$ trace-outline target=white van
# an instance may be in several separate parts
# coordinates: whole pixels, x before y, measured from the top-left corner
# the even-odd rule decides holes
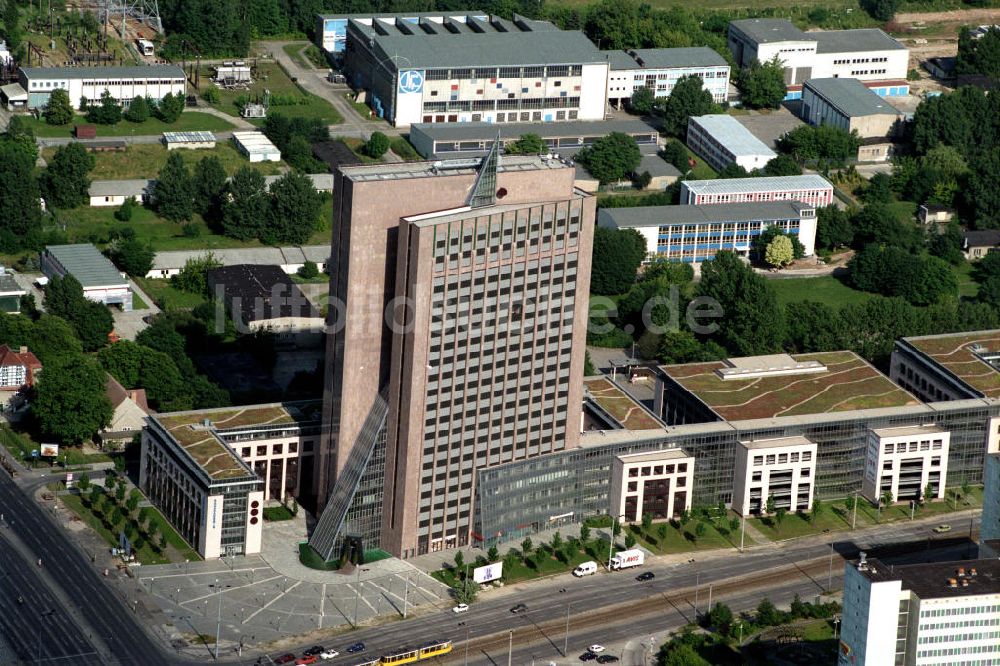
[[[572,572],[574,576],[581,577],[596,573],[597,569],[597,564],[591,560],[580,564]]]

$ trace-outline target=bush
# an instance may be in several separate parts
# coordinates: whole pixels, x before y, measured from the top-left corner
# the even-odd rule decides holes
[[[212,86],[205,90],[202,94],[202,98],[211,104],[219,103],[220,99],[219,91],[216,87]]]
[[[187,238],[198,238],[201,234],[201,228],[198,224],[193,222],[190,222],[183,225],[181,229],[183,235]]]
[[[123,202],[119,209],[115,211],[114,215],[115,219],[124,222],[130,221],[133,215],[133,211],[135,204],[134,198],[130,197]]]
[[[381,159],[384,154],[389,150],[390,144],[388,137],[381,132],[375,131],[364,145],[362,149],[364,154],[374,159]]]
[[[263,511],[263,516],[266,521],[283,521],[290,520],[295,516],[286,506],[280,505],[282,506],[270,507],[265,507]]]
[[[300,277],[304,279],[311,279],[316,278],[319,274],[318,268],[315,262],[310,261],[306,261],[302,267],[298,269],[297,274]]]

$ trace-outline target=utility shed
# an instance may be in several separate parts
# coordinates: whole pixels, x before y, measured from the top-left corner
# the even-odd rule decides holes
[[[267,161],[277,162],[281,160],[281,154],[277,147],[261,132],[245,131],[247,132],[233,132],[233,139],[238,150],[253,163]]]

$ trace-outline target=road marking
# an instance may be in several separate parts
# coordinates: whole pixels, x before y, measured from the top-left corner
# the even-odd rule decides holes
[[[245,618],[240,624],[245,624],[259,613],[266,609],[276,601],[301,584],[301,581],[297,581],[286,590],[280,593],[261,607]]]

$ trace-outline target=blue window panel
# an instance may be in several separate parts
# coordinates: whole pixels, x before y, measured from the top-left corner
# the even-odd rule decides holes
[[[521,92],[524,93],[528,93],[529,89],[526,87],[522,87]]]
[[[563,91],[561,92],[560,93],[560,97],[567,97],[567,91]]]
[[[502,83],[497,83],[496,86],[497,89],[501,89],[502,87]]]
[[[553,121],[554,120],[554,116],[551,114],[547,114],[544,116],[544,120],[547,122]]]

